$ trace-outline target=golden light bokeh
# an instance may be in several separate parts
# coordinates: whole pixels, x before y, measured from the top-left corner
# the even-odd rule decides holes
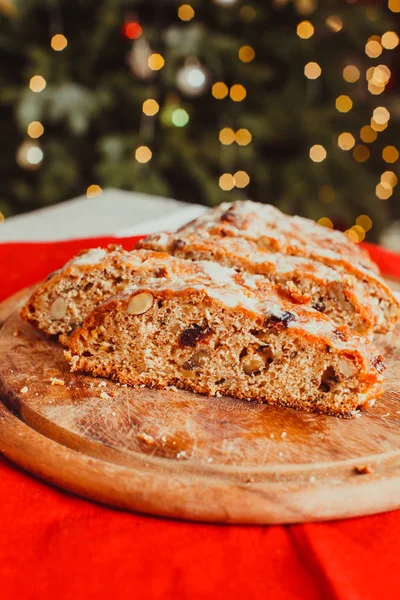
[[[50,43],[53,50],[57,51],[61,51],[65,49],[68,44],[68,41],[66,37],[62,34],[55,34],[52,38]]]
[[[235,186],[235,181],[233,175],[228,173],[225,173],[219,177],[219,185],[221,189],[225,191],[229,191],[233,189]]]
[[[373,112],[373,120],[378,124],[384,124],[388,122],[390,118],[390,114],[388,110],[384,107],[380,106],[376,108],[375,108]]]
[[[237,171],[234,175],[234,181],[237,188],[243,188],[247,186],[250,182],[250,178],[247,172],[240,170],[241,171]]]
[[[31,138],[36,139],[40,137],[44,132],[44,128],[42,124],[38,121],[33,121],[28,125],[27,129],[27,133]]]
[[[234,84],[230,89],[230,97],[233,101],[238,102],[240,102],[246,98],[247,92],[244,86],[240,84]]]
[[[328,203],[326,204],[333,202],[335,198],[335,193],[332,187],[328,186],[322,186],[319,190],[318,195],[319,200],[323,203]]]
[[[362,145],[357,145],[353,150],[353,155],[354,159],[358,162],[364,162],[369,159],[370,155],[370,151],[369,150],[366,146],[361,144]]]
[[[241,146],[245,146],[251,143],[252,139],[252,135],[248,129],[244,128],[240,128],[242,129],[237,130],[235,135],[236,143]]]
[[[322,217],[316,222],[320,225],[329,228],[333,228],[333,222],[327,217]]]
[[[158,113],[160,108],[158,103],[155,99],[151,99],[149,98],[143,102],[142,108],[143,112],[146,116],[153,116]]]
[[[385,89],[385,85],[381,83],[379,84],[374,83],[373,81],[369,81],[368,84],[368,90],[371,94],[376,95],[378,95],[384,92]]]
[[[377,133],[371,126],[367,125],[361,128],[360,133],[360,137],[362,141],[366,143],[370,143],[374,142],[377,138]]]
[[[254,8],[250,5],[243,5],[240,10],[240,18],[245,22],[249,23],[254,20],[256,16],[256,12]]]
[[[148,61],[148,67],[152,70],[157,71],[163,68],[165,61],[162,55],[158,53],[154,53],[149,56]]]
[[[0,214],[0,226],[3,222],[4,224],[5,219],[4,215],[1,211]]]
[[[338,32],[342,29],[343,25],[342,19],[339,16],[335,15],[331,15],[326,19],[325,23],[328,28],[332,31],[334,32]]]
[[[396,147],[392,146],[387,146],[383,149],[382,154],[382,156],[383,160],[387,163],[395,163],[399,158],[399,152]]]
[[[359,238],[357,232],[352,229],[352,228],[344,232],[353,242],[357,243],[359,242]]]
[[[388,122],[381,124],[376,123],[372,117],[370,123],[372,129],[377,132],[381,132],[385,130],[387,128],[388,124]]]
[[[231,145],[235,140],[235,132],[230,128],[224,128],[220,130],[219,136],[219,140],[221,144],[226,145]]]
[[[350,83],[353,83],[357,81],[360,77],[360,70],[354,65],[347,65],[343,70],[343,76],[344,80]]]
[[[391,11],[395,13],[399,13],[400,11],[400,0],[388,0],[388,6]]]
[[[356,220],[356,225],[360,226],[365,232],[368,232],[372,227],[372,223],[373,225],[371,218],[367,215],[360,215]]]
[[[45,89],[47,81],[40,75],[34,75],[30,80],[29,86],[32,91],[37,93],[42,91]]]
[[[244,45],[239,49],[238,56],[240,60],[244,63],[249,63],[253,61],[255,57],[255,53],[254,49],[250,46],[248,45]]]
[[[391,76],[391,72],[389,68],[385,65],[381,64],[374,68],[373,67],[373,71],[372,76],[370,80],[377,85],[383,84],[387,84]]]
[[[145,146],[141,146],[136,149],[135,154],[135,159],[140,163],[147,163],[152,157],[152,152],[149,147]]]
[[[346,95],[340,95],[336,100],[335,104],[336,108],[339,112],[346,113],[350,111],[353,105],[353,103],[350,97]]]
[[[396,175],[393,171],[385,171],[381,176],[381,183],[385,183],[391,187],[393,187],[392,188],[396,186],[398,182],[398,179]]]
[[[381,39],[381,43],[384,48],[388,50],[391,50],[397,47],[399,43],[399,36],[393,31],[388,31],[383,34]]]
[[[382,47],[379,41],[373,39],[368,41],[365,47],[365,52],[369,58],[376,58],[380,56],[382,52]]]
[[[310,21],[306,20],[301,22],[297,25],[296,34],[302,39],[309,39],[314,33],[314,27]]]
[[[393,192],[393,191],[392,187],[386,184],[381,182],[376,186],[376,190],[375,192],[377,197],[382,200],[386,200],[392,196]]]
[[[317,0],[295,0],[295,6],[297,13],[305,16],[311,14],[316,10],[317,6]]]
[[[352,231],[356,234],[358,238],[358,242],[360,242],[364,240],[365,238],[365,231],[362,226],[361,226],[357,224],[357,225],[351,227],[350,230]]]
[[[310,62],[305,65],[304,69],[304,73],[308,79],[316,79],[321,75],[322,71],[322,70],[319,64],[315,62]]]
[[[182,4],[178,9],[178,17],[183,21],[187,22],[191,20],[192,20],[195,15],[195,12],[191,5],[187,4]]]
[[[321,145],[317,144],[318,145],[315,145],[310,148],[309,155],[312,161],[317,162],[322,162],[327,156],[327,152],[325,148]]]
[[[226,84],[222,82],[217,82],[213,84],[212,89],[211,91],[214,98],[219,99],[223,99],[228,95],[229,91],[229,90]]]
[[[91,185],[87,188],[86,193],[87,198],[92,198],[101,194],[102,194],[103,190],[102,189],[99,185],[95,184]]]
[[[348,151],[352,149],[354,147],[355,143],[355,139],[353,135],[348,132],[344,132],[339,135],[338,140],[338,146],[343,150]]]

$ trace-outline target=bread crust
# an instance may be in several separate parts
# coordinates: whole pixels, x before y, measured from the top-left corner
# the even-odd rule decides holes
[[[127,385],[162,387],[173,385],[196,392],[214,395],[224,394],[308,410],[343,416],[354,416],[357,409],[381,393],[383,364],[382,358],[371,343],[344,326],[338,327],[323,315],[309,308],[291,303],[271,285],[269,295],[240,285],[240,275],[233,270],[210,263],[201,262],[193,265],[193,272],[180,272],[178,266],[167,278],[159,279],[150,276],[94,309],[81,326],[72,333],[66,355],[73,370],[112,378]],[[149,293],[153,299],[151,306],[143,313],[128,312],[133,300]],[[213,361],[207,370],[192,368],[193,359],[200,351],[213,356]],[[247,365],[245,361],[260,361],[264,365],[257,374],[243,372]],[[262,362],[272,347],[273,351],[272,367]],[[336,389],[331,391],[332,380]],[[324,391],[326,377],[328,389]]]

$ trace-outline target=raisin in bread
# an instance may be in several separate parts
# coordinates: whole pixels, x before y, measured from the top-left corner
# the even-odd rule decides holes
[[[247,288],[240,284],[242,276],[235,271],[211,262],[189,263],[176,258],[176,267],[169,270],[165,277],[157,277],[149,270],[139,283],[134,284],[96,308],[89,314],[82,325],[71,334],[66,355],[73,371],[111,378],[124,384],[164,388],[169,385],[211,395],[225,395],[334,415],[353,416],[357,409],[381,393],[383,362],[373,345],[345,326],[338,327],[322,314],[311,308],[295,305],[279,295],[272,284],[268,294],[257,291],[257,275]]]
[[[128,252],[117,246],[110,246],[106,249],[98,248],[82,251],[59,270],[49,275],[46,281],[39,284],[20,312],[21,317],[39,330],[51,335],[67,334],[81,323],[88,313],[98,304],[103,302],[123,289],[128,285],[139,280],[143,273],[149,270],[156,277],[163,277],[167,270],[175,268],[176,262],[170,255],[146,250]],[[180,270],[184,270],[186,265],[182,264]]]
[[[174,234],[154,234],[140,241],[136,247],[168,252],[179,257],[194,260],[212,260],[224,265],[234,267],[244,272],[261,274],[269,280],[285,287],[295,301],[310,303],[314,308],[324,313],[339,324],[347,324],[360,333],[369,334],[374,330],[382,334],[393,329],[400,317],[400,301],[380,276],[371,268],[367,269],[360,264],[356,269],[349,259],[333,262],[317,259],[311,251],[310,256],[286,253],[287,247],[284,252],[274,252],[272,246],[268,249],[260,245],[256,239],[248,239],[240,228],[236,234],[224,235],[225,228],[212,229],[210,234],[202,225],[201,218],[199,226],[196,222]],[[358,258],[367,264],[361,249],[339,232],[332,232],[323,227],[316,226],[324,233],[333,237],[337,234],[346,238],[342,243],[344,247],[351,243],[353,255],[360,253]],[[342,247],[341,256],[346,251]],[[216,209],[209,211],[214,214]],[[278,235],[274,229],[274,236]],[[234,214],[233,210],[227,212]]]

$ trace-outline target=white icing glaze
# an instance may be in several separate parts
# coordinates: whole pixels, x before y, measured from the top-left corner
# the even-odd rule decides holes
[[[70,264],[78,266],[85,265],[94,265],[99,263],[107,256],[107,251],[101,248],[94,248],[89,250],[85,253],[73,259]]]

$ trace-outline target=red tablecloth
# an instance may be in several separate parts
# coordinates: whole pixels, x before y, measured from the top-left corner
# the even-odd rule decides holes
[[[359,600],[397,598],[400,593],[400,511],[353,520],[290,526],[225,526],[176,522],[127,513],[91,503],[54,488],[25,473],[0,457],[0,600],[130,599],[143,598],[154,600],[217,598],[312,599]],[[105,244],[111,240],[101,239],[63,242],[55,244],[0,244],[0,300],[27,285],[39,280],[62,264],[80,248]],[[400,257],[373,246],[367,246],[386,274],[400,277]],[[133,239],[122,241],[126,248],[132,248]]]

